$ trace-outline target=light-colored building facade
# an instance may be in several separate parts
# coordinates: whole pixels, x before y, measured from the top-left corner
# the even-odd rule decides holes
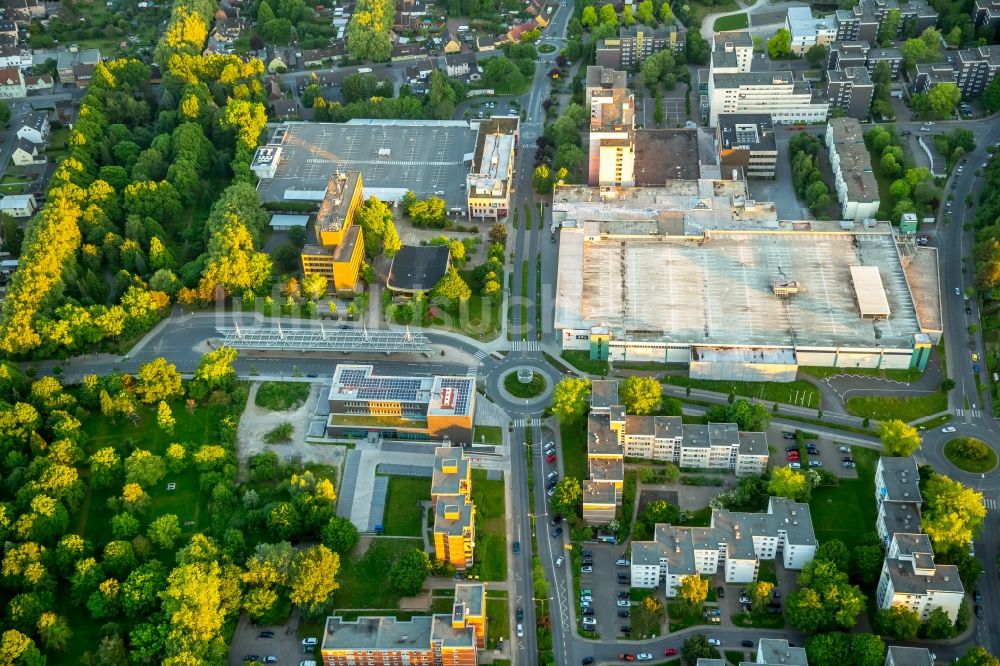
[[[684,33],[678,31],[677,26],[673,24],[667,26],[651,27],[638,23],[631,26],[619,28],[619,37],[601,39],[596,49],[596,65],[615,69],[630,69],[641,63],[650,56],[661,51],[668,50],[674,51],[684,47]]]
[[[786,569],[801,569],[814,557],[817,545],[808,505],[781,498],[771,497],[766,513],[747,513],[713,510],[710,527],[678,527],[667,525],[656,525],[652,541],[633,542],[631,550],[631,578],[633,587],[652,588],[662,585],[667,597],[674,597],[683,578],[692,575],[715,575],[722,566],[727,584],[756,582],[760,560],[773,560],[779,557]]]
[[[624,78],[618,76],[625,73],[591,65],[587,71],[587,98],[590,111],[588,164],[589,181],[592,186],[633,186],[635,181],[635,108],[634,95],[625,87],[617,85]]]
[[[776,173],[777,157],[777,145],[771,116],[767,114],[720,114],[716,129],[716,147],[718,152],[720,169],[723,178],[744,179],[773,179]]]
[[[7,195],[0,199],[0,213],[6,214],[16,218],[20,218],[29,217],[35,213],[38,207],[36,197],[32,194],[24,194],[20,195]]]
[[[837,38],[837,27],[834,17],[814,18],[811,9],[807,7],[792,7],[787,10],[785,27],[789,31],[791,38],[791,51],[797,55],[803,55],[812,47],[818,45],[827,46]]]
[[[784,71],[721,73],[717,71],[711,71],[708,83],[709,127],[716,127],[719,115],[725,113],[768,113],[775,124],[818,123],[826,121],[829,109],[826,103],[814,100],[809,83],[803,80],[796,80],[792,72]]]
[[[455,586],[455,596],[451,614],[440,614],[414,617],[409,620],[400,620],[395,617],[360,617],[355,620],[346,620],[339,616],[328,616],[319,648],[324,666],[429,666],[476,666],[478,662],[478,649],[485,647],[486,623],[486,588],[482,583],[460,583]]]
[[[878,189],[878,184],[873,171],[869,152],[864,142],[863,132],[857,118],[842,117],[829,120],[825,137],[829,150],[829,158],[834,176],[836,193],[842,209],[842,219],[861,222],[867,219],[875,219],[881,204]]]
[[[0,69],[0,97],[5,99],[22,97],[26,96],[27,92],[23,75],[21,71],[18,67],[6,67]]]
[[[510,200],[516,148],[518,140],[519,119],[515,117],[498,117],[480,122],[471,172],[466,179],[468,218],[491,218],[495,220],[508,215],[510,208]]]

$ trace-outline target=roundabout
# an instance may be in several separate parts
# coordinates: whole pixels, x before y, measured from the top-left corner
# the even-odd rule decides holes
[[[527,399],[536,398],[544,392],[548,385],[544,375],[529,368],[523,368],[518,370],[510,372],[504,376],[503,383],[504,388],[512,397],[523,399]]]
[[[993,470],[997,467],[997,454],[991,447],[981,440],[973,437],[955,437],[944,443],[943,453],[947,461],[964,472],[984,474]]]

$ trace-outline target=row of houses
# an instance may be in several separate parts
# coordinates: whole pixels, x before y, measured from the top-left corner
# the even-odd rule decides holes
[[[793,647],[784,639],[761,638],[758,642],[754,662],[741,661],[738,666],[809,666],[806,649],[799,647]],[[935,656],[926,648],[920,648],[896,646],[889,646],[885,658],[884,666],[934,666]],[[695,666],[727,666],[727,661],[723,659],[699,658]]]

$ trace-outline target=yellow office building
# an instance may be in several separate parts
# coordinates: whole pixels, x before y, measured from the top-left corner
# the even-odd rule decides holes
[[[316,218],[315,228],[317,243],[304,245],[301,255],[304,275],[319,274],[325,276],[337,291],[352,291],[357,283],[364,252],[362,229],[354,223],[354,217],[363,200],[363,190],[360,172],[350,172],[345,174],[338,174],[329,180],[325,194]]]

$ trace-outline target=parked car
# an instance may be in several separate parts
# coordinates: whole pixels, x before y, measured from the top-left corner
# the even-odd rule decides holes
[[[559,525],[561,523],[562,519],[561,515],[557,514],[552,517],[551,521],[550,521],[553,526]]]
[[[621,558],[616,561],[616,565],[619,566],[629,566],[631,562],[627,559]]]
[[[623,661],[628,662],[634,661],[635,659],[634,655],[627,653],[623,653],[619,655],[619,661]]]
[[[581,666],[588,666],[595,663],[593,662],[595,661],[593,657],[584,657],[581,661]]]
[[[546,459],[547,463],[555,463],[556,459],[557,458],[553,455],[548,455]]]
[[[838,450],[842,453],[851,453],[851,449],[849,447],[845,446],[840,446]]]
[[[587,557],[592,557],[593,553],[589,550],[582,550],[581,552],[581,556],[586,558]]]
[[[617,606],[620,607],[630,607],[630,602],[627,600],[618,600],[617,602]]]
[[[640,653],[636,655],[637,661],[650,661],[653,659],[653,655],[650,653]]]
[[[982,597],[981,593],[978,589],[974,591],[973,595],[975,603],[979,604],[982,603]]]
[[[262,639],[269,639],[275,637],[275,631],[266,630],[258,633],[257,638]]]
[[[822,467],[822,461],[818,460],[810,460],[808,464],[810,468],[811,467]]]
[[[593,597],[590,595],[581,595],[581,601],[592,602],[593,602]]]
[[[782,431],[782,437],[785,439],[789,439],[789,440],[797,438],[794,432],[786,431]]]
[[[588,574],[592,573],[593,571],[593,567],[588,565],[589,566],[582,566],[581,569],[581,573]]]
[[[583,616],[587,617],[591,617],[595,615],[593,608],[585,608],[581,611]]]
[[[274,664],[278,663],[278,657],[273,655],[269,655],[264,657],[261,661],[261,663],[266,664]]]
[[[719,639],[713,638],[708,638],[707,641],[710,645],[715,646],[717,647],[722,645],[721,641]]]
[[[594,561],[590,558],[583,558],[582,560],[582,564],[585,565],[592,566]]]
[[[717,597],[721,599],[721,598],[725,598],[725,588],[721,586],[717,587]]]
[[[303,647],[315,647],[318,643],[318,639],[315,637],[309,637],[302,639],[301,643]]]
[[[984,610],[982,606],[976,603],[975,608],[975,614],[978,619],[983,619],[984,615]]]
[[[789,463],[789,467],[792,469],[801,469],[801,464],[798,462],[794,462],[794,461]]]
[[[621,633],[625,634],[626,635],[630,635],[632,631],[632,629],[630,625],[622,625],[620,628]]]
[[[259,655],[245,655],[243,659],[244,662],[257,662],[261,659]]]
[[[563,531],[562,527],[556,527],[551,531],[551,535],[553,538],[557,538],[561,536],[563,532]]]
[[[585,588],[581,590],[581,595],[592,595],[592,590],[588,588]]]
[[[596,626],[596,619],[592,617],[585,617],[582,622],[584,628],[588,630],[593,630]]]
[[[617,598],[620,599],[628,599],[630,595],[629,596],[629,592],[621,591],[617,593]]]
[[[745,640],[741,641],[741,646],[747,648],[753,648],[754,646],[754,642],[749,640]]]
[[[630,611],[626,610],[619,610],[617,614],[619,618],[623,618],[626,619],[630,617]]]
[[[519,638],[524,636],[524,631],[523,624],[521,623],[517,623],[516,627],[516,631],[517,635]]]

